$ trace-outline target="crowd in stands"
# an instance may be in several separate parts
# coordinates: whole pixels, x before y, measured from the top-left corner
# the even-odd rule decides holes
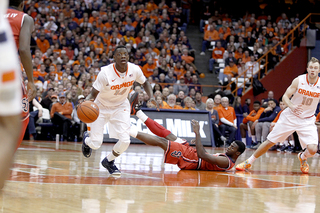
[[[219,74],[218,76],[220,85],[225,85],[230,83],[232,77],[240,76],[244,77],[250,75],[247,77],[256,76],[260,68],[259,65],[263,65],[267,63],[263,60],[260,64],[256,61],[281,41],[293,28],[299,24],[299,13],[294,17],[288,18],[285,12],[278,17],[274,17],[262,14],[258,16],[254,13],[246,15],[238,19],[231,19],[227,13],[221,14],[216,10],[213,15],[208,15],[204,17],[208,19],[201,21],[200,29],[204,34],[201,52],[200,55],[205,55],[208,48],[212,49],[211,57],[209,64],[209,72]],[[277,48],[271,51],[268,56],[268,70],[273,69],[283,55],[289,51],[288,43],[281,43]]]

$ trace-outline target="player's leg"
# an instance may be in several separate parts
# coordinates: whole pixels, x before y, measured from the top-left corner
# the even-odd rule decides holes
[[[22,120],[22,124],[19,138],[18,142],[16,146],[16,151],[22,142],[25,134],[25,130],[26,131],[29,121],[29,118],[25,119],[23,122]],[[21,116],[20,119],[21,121]]]
[[[242,141],[242,142],[246,144],[246,132],[248,131],[247,124],[241,123],[240,126],[240,130]]]
[[[288,125],[284,122],[279,119],[274,128],[270,133],[267,138],[267,140],[262,143],[253,154],[248,159],[241,163],[236,166],[236,170],[243,171],[247,169],[251,168],[251,166],[255,160],[267,152],[271,147],[275,145],[276,142],[273,141],[283,141],[291,134],[295,131],[296,126],[294,125],[290,126]]]
[[[134,132],[131,128],[130,133],[130,135],[140,140],[146,144],[148,145],[161,147],[165,152],[167,149],[168,144],[168,140],[155,136],[146,133],[135,131]]]
[[[143,121],[150,130],[151,132],[160,137],[166,138],[168,140],[180,143],[185,143],[186,141],[182,139],[171,133],[171,132],[155,121],[149,118],[140,108],[141,107],[136,107],[136,116],[142,121]]]

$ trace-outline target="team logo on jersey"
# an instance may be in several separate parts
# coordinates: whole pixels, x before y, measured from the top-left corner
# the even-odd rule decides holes
[[[181,151],[173,151],[170,155],[173,157],[179,158],[179,156],[180,158],[182,154]]]
[[[134,81],[130,81],[126,82],[123,82],[122,84],[110,86],[112,87],[109,89],[113,90],[117,90],[120,89],[124,87],[131,87],[133,85]]]
[[[298,93],[304,95],[312,97],[317,98],[320,96],[320,93],[316,92],[314,92],[303,89],[300,88],[298,91]]]
[[[22,100],[22,111],[25,113],[27,113],[29,109],[29,103],[27,98],[25,96]]]

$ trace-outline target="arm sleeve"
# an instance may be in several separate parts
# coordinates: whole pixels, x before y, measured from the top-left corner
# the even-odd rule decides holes
[[[233,123],[224,118],[221,118],[220,120],[221,122],[230,126],[233,126]]]

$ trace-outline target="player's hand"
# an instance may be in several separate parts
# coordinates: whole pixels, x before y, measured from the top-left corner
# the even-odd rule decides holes
[[[158,111],[160,110],[159,105],[159,103],[154,99],[156,98],[150,98],[150,100],[149,101],[155,106]]]
[[[294,114],[298,116],[303,112],[302,105],[303,104],[298,104],[300,105],[294,105],[290,108],[293,113]]]
[[[195,138],[194,140],[193,138],[190,142],[190,144],[195,144],[196,142]]]
[[[251,127],[251,129],[255,129],[255,127],[258,122],[258,120],[254,121],[254,122]]]
[[[199,125],[198,121],[194,120],[191,121],[191,122],[193,129],[193,131],[197,134],[199,134],[200,125]]]
[[[34,84],[34,83],[28,81],[27,86],[28,100],[31,101],[36,97],[37,90]]]

